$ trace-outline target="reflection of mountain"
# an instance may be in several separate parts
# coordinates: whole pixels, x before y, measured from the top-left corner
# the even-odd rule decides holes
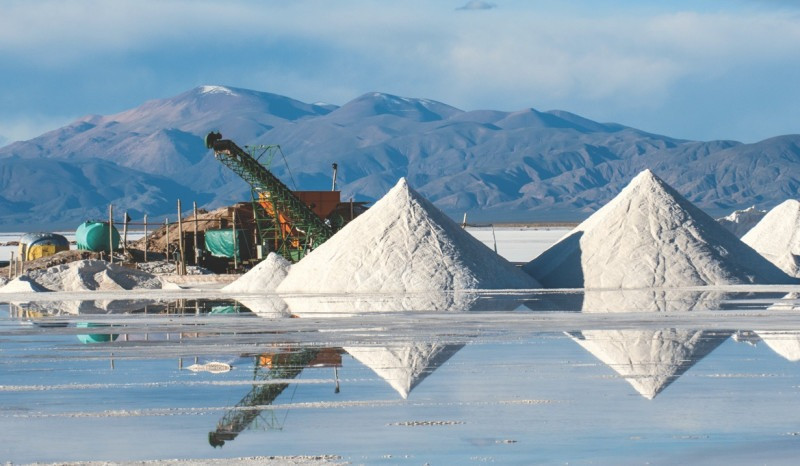
[[[464,346],[460,344],[445,345],[445,344],[418,343],[405,346],[401,345],[389,347],[347,347],[343,349],[357,360],[372,370],[379,376],[388,382],[403,398],[407,398],[410,392],[429,375],[437,369]]]
[[[710,353],[730,336],[731,332],[665,329],[656,331],[650,330],[592,330],[569,333],[573,340],[623,377],[645,398],[652,399],[701,359]]]

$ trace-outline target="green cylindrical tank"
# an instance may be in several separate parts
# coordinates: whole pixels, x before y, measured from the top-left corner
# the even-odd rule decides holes
[[[91,222],[87,221],[80,225],[76,231],[76,240],[78,249],[94,251],[94,252],[109,251],[109,224],[106,222]],[[113,249],[119,248],[120,237],[119,233],[115,227],[112,227]]]

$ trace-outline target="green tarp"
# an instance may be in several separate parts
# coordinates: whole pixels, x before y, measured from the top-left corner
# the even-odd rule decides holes
[[[234,252],[233,235],[232,230],[228,229],[222,230],[206,230],[204,234],[205,249],[212,255],[218,257],[233,258],[235,253],[237,260],[241,260],[241,248],[245,241],[245,232],[242,230],[236,230],[236,249]]]

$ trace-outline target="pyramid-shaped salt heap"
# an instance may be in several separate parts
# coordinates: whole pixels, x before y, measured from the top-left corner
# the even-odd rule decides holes
[[[742,237],[742,241],[750,246],[771,262],[793,277],[800,277],[800,201],[794,200],[787,200],[769,211],[765,217]]]
[[[345,351],[357,360],[369,368],[386,381],[405,399],[414,388],[449,359],[465,345],[458,344],[418,343],[409,345],[400,345],[389,347],[344,347]]]
[[[792,279],[741,241],[647,169],[634,178],[621,193],[554,245],[522,268],[547,287],[622,288],[672,287],[754,283],[763,284],[792,283]]]
[[[376,292],[387,293],[397,292],[454,291],[477,289],[515,289],[540,287],[537,282],[491,250],[463,229],[427,200],[408,186],[405,179],[400,179],[396,186],[365,213],[357,218],[291,268],[287,276],[276,290],[281,293],[303,292],[308,293]]]
[[[700,360],[711,352],[730,336],[730,332],[714,332],[710,331],[665,329],[661,330],[592,330],[570,333],[573,340],[625,379],[639,394],[648,399],[652,399]]]

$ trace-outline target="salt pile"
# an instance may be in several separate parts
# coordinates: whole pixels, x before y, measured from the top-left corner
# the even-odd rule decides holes
[[[794,277],[800,277],[800,201],[794,200],[787,200],[769,211],[760,222],[742,237],[742,241],[750,246],[786,273]]]
[[[792,283],[792,279],[675,191],[650,171],[645,170],[634,178],[620,194],[534,260],[522,268],[548,287],[601,288],[638,288],[694,286],[755,283],[760,284],[775,284]]]
[[[83,260],[44,269],[29,271],[26,276],[42,288],[49,291],[83,291],[106,290],[155,289],[160,289],[162,285],[161,281],[153,275],[148,273],[99,260]]]
[[[35,292],[48,291],[26,275],[21,275],[8,282],[0,288],[0,293],[14,293]]]
[[[657,331],[649,330],[591,330],[569,333],[572,339],[602,362],[610,367],[628,382],[639,394],[648,399],[652,399],[699,361],[730,337],[730,333],[695,330],[666,329]]]
[[[736,210],[727,216],[717,219],[717,222],[735,235],[740,238],[743,236],[763,218],[767,213],[767,211],[756,209],[754,205],[744,210]]]
[[[343,348],[347,353],[372,370],[379,376],[385,380],[405,399],[414,388],[463,347],[463,345],[457,344],[446,345],[442,344],[418,343],[419,344],[404,345],[389,347],[347,347]]]
[[[334,236],[292,267],[285,279],[277,288],[278,293],[360,293],[455,292],[473,289],[506,289],[537,288],[539,284],[472,236],[400,179],[396,186],[366,212],[347,225]],[[441,309],[442,302],[430,302],[432,308]]]
[[[278,254],[271,252],[268,256],[249,271],[235,281],[224,287],[221,291],[230,292],[243,292],[248,293],[253,292],[274,291],[287,275],[292,264]]]

